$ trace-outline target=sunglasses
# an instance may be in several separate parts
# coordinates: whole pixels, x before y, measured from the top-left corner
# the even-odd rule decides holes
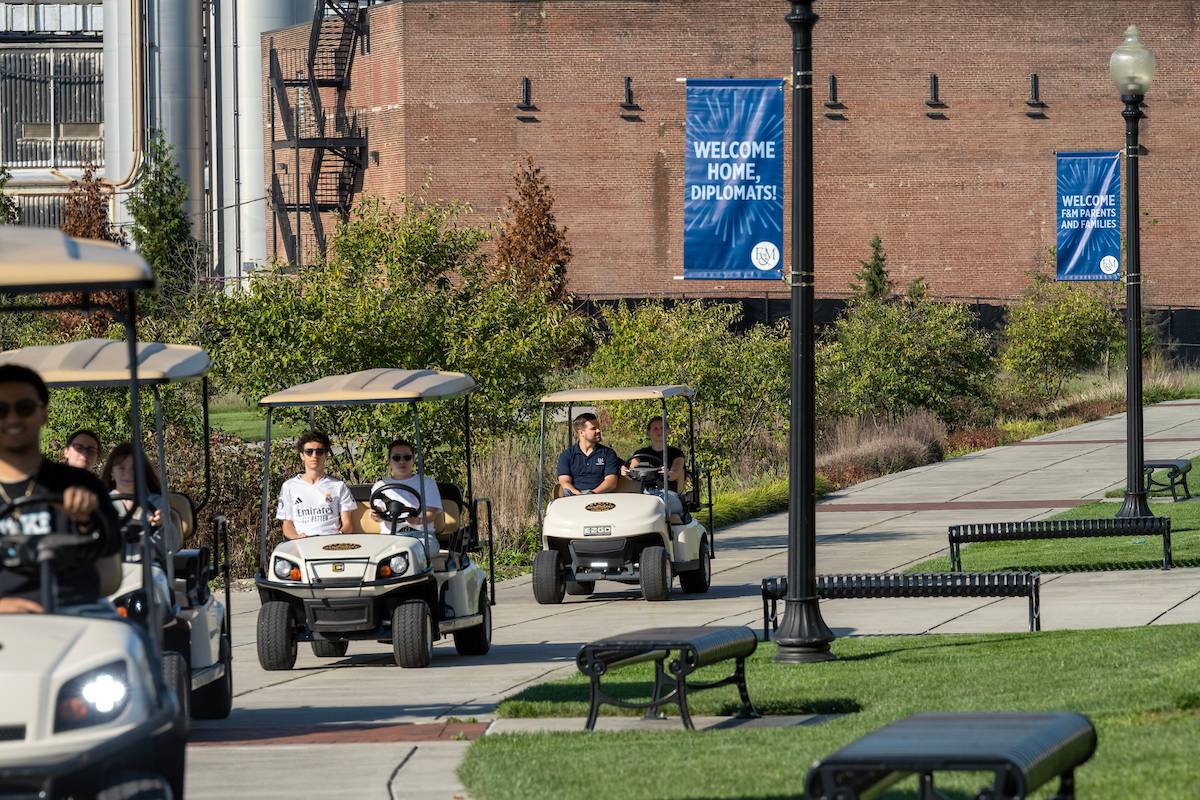
[[[317,448],[304,448],[302,451],[305,456],[322,456],[327,453],[327,449],[323,447]]]
[[[11,411],[19,418],[25,419],[31,417],[38,409],[43,407],[41,403],[31,399],[23,398],[11,404],[6,401],[0,401],[0,419],[6,419]]]
[[[410,453],[408,454],[401,454],[397,453],[390,456],[390,460],[397,463],[413,461],[414,455]]]

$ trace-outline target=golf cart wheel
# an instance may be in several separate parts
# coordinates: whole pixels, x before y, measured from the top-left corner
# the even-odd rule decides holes
[[[566,589],[559,552],[555,550],[543,550],[536,554],[533,564],[532,573],[532,581],[535,599],[540,604],[558,604],[562,602]]]
[[[670,564],[668,560],[665,548],[658,546],[652,546],[642,549],[640,564],[640,584],[645,601],[663,601],[669,598],[671,582]]]
[[[166,651],[161,655],[161,667],[164,686],[169,693],[175,696],[179,715],[176,722],[176,733],[185,738],[190,731],[190,705],[191,689],[190,670],[182,655],[176,652]]]
[[[492,637],[492,615],[487,593],[486,586],[481,586],[478,601],[478,610],[484,617],[479,625],[453,632],[453,637],[456,650],[460,655],[469,656],[483,656],[489,651]]]
[[[119,773],[97,790],[94,800],[172,800],[173,794],[170,785],[163,777],[146,773]]]
[[[312,640],[311,644],[313,655],[320,658],[340,658],[345,656],[348,650],[349,641]]]
[[[231,712],[233,696],[231,648],[227,636],[222,635],[219,648],[220,660],[224,667],[224,673],[221,678],[197,689],[192,692],[191,700],[192,718],[197,719],[226,719]]]
[[[433,637],[433,621],[428,604],[422,600],[410,600],[400,603],[394,610],[392,620],[392,642],[395,661],[402,668],[424,668],[429,666],[432,659]]]
[[[567,580],[565,585],[566,595],[577,596],[588,596],[594,593],[596,581],[579,581]]]
[[[711,557],[707,537],[701,538],[700,555],[700,566],[694,570],[679,573],[680,585],[684,593],[695,594],[707,592],[711,584]]]
[[[260,607],[257,624],[257,650],[260,664],[264,670],[289,670],[294,666],[297,655],[297,646],[293,631],[290,606],[284,601],[268,601]]]

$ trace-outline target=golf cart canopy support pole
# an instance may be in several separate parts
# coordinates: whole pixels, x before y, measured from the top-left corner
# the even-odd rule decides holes
[[[425,474],[422,442],[417,401],[411,401],[410,406],[414,428],[414,437],[417,454],[418,482],[418,493],[420,505],[419,511],[421,519],[422,541],[425,551],[426,563],[430,564],[429,541],[429,524],[427,516],[427,507],[424,487]]]
[[[469,395],[465,395],[463,399],[465,445],[466,473],[466,508],[469,510],[472,506],[474,497],[473,492],[472,471],[471,467],[472,463],[472,446],[470,428],[470,418]],[[471,523],[475,523],[474,516]]]
[[[209,385],[208,378],[204,377],[201,382],[202,408],[202,432],[204,439],[204,494],[202,499],[196,506],[197,513],[207,505],[211,495],[211,436],[209,406]]]
[[[545,467],[545,451],[547,404],[543,403],[541,407],[539,441],[538,478],[537,493],[537,507],[538,529],[542,529],[544,510],[544,493],[545,483],[544,479]]]
[[[162,411],[161,393],[158,385],[153,385],[151,389],[154,401],[155,419],[155,434],[158,468],[160,479],[160,489],[165,505],[162,516],[162,523],[160,527],[164,558],[164,568],[169,586],[174,586],[174,559],[175,551],[171,546],[171,538],[166,531],[171,522],[171,516],[169,479],[165,454],[165,429]],[[152,512],[149,507],[142,507],[147,518]],[[146,526],[144,535],[151,536],[151,530]]]
[[[260,573],[264,577],[269,575],[268,553],[267,546],[269,523],[270,480],[270,458],[272,423],[272,407],[266,406],[266,424],[263,457],[263,484],[260,532],[259,563]]]

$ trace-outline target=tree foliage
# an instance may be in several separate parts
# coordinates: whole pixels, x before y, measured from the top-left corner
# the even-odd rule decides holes
[[[881,239],[877,234],[870,242],[871,256],[868,260],[859,262],[861,267],[855,276],[859,282],[851,285],[853,299],[865,299],[869,300],[886,299],[892,294],[894,284],[889,276],[887,268],[887,259]]]
[[[865,298],[851,305],[835,324],[830,335],[819,343],[816,360],[819,408],[825,416],[846,416],[895,417],[916,408],[927,408],[951,426],[980,405],[988,403],[995,364],[988,336],[972,328],[973,314],[965,305],[916,299],[899,302]]]
[[[16,198],[6,193],[5,189],[12,176],[9,170],[5,166],[0,166],[0,224],[16,225],[20,223],[20,209]]]
[[[566,228],[558,227],[553,210],[554,199],[547,181],[539,168],[535,166],[532,158],[528,158],[514,176],[515,194],[506,198],[506,216],[496,240],[496,265],[504,277],[529,285],[546,286],[553,297],[560,300],[566,297],[566,268],[573,254],[566,237]]]
[[[62,231],[70,236],[108,241],[123,245],[127,243],[127,238],[121,229],[112,225],[108,214],[109,200],[93,164],[89,163],[84,165],[82,178],[72,181],[65,199],[60,227]]]
[[[185,212],[189,188],[179,176],[171,145],[166,142],[161,131],[155,131],[150,141],[137,185],[125,202],[132,219],[131,231],[136,248],[153,270],[159,286],[151,303],[169,311],[174,309],[180,300],[195,284],[201,259],[200,246],[192,233],[192,225]]]
[[[741,334],[732,329],[740,314],[736,306],[725,304],[704,305],[694,301],[670,305],[652,301],[635,306],[620,305],[602,312],[608,335],[595,351],[587,367],[591,383],[600,386],[623,386],[684,384],[696,390],[695,410],[700,431],[700,464],[725,469],[745,460],[765,460],[772,441],[786,430],[790,343],[786,326],[756,326]],[[640,438],[646,419],[660,411],[656,402],[619,403],[607,409],[613,421],[628,434]],[[669,403],[668,434],[676,444],[687,429],[687,411],[684,403]]]
[[[529,424],[547,378],[586,337],[586,323],[553,298],[549,286],[496,278],[482,248],[488,231],[459,223],[465,207],[411,197],[390,204],[368,197],[333,235],[327,262],[286,271],[277,268],[255,276],[244,295],[206,295],[203,328],[218,357],[217,372],[226,385],[252,401],[282,388],[329,375],[381,367],[464,371],[482,387],[471,402],[472,436],[478,447]],[[346,477],[373,479],[383,472],[387,440],[396,435],[414,435],[407,408],[380,406],[320,411],[315,421],[350,445],[338,466]],[[428,466],[444,475],[462,466],[462,401],[422,403],[421,424]]]
[[[1123,331],[1117,294],[1110,288],[1056,281],[1041,271],[1034,273],[1032,286],[1019,303],[1009,308],[1005,329],[1006,343],[1002,356],[1002,365],[1016,380],[1018,390],[1035,402],[1051,402],[1059,396],[1067,380],[1084,370],[1098,366],[1107,350],[1121,348]]]

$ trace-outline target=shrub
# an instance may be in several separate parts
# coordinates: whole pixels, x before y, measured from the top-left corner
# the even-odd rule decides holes
[[[698,464],[726,473],[735,461],[767,467],[779,450],[771,444],[786,430],[788,399],[789,340],[785,326],[757,326],[740,335],[732,329],[741,312],[727,304],[704,305],[694,300],[669,306],[661,302],[647,302],[634,307],[624,305],[601,312],[609,333],[595,351],[587,367],[592,384],[606,386],[685,384],[697,391],[695,410],[699,431]],[[661,411],[656,402],[614,404],[607,408],[616,427],[640,438],[646,418]],[[687,431],[687,408],[680,401],[669,402],[668,439],[684,444],[670,433]]]
[[[1002,355],[1003,366],[1014,376],[1018,388],[1032,408],[1052,402],[1059,397],[1067,381],[1082,371],[1100,365],[1106,351],[1120,344],[1123,333],[1116,294],[1112,288],[1053,281],[1045,273],[1034,273],[1032,287],[1019,303],[1009,309],[1005,331],[1007,343]]]
[[[817,468],[835,485],[841,487],[882,475],[942,460],[947,436],[945,426],[929,411],[919,410],[894,421],[883,421],[867,416],[839,419],[827,435],[821,455],[817,458]]]
[[[850,304],[827,337],[818,344],[816,361],[819,415],[824,417],[865,415],[880,418],[895,418],[917,408],[928,409],[949,426],[972,414],[975,407],[988,404],[995,365],[987,336],[972,327],[973,315],[964,304],[935,302],[920,298],[904,301],[861,299]]]
[[[20,223],[20,209],[16,199],[4,191],[12,176],[10,172],[5,166],[0,166],[0,224],[13,225]]]
[[[252,401],[287,386],[329,375],[381,367],[445,369],[468,372],[482,388],[471,402],[472,437],[482,453],[494,442],[529,426],[547,378],[587,337],[587,324],[564,305],[553,300],[547,287],[493,279],[483,248],[488,231],[459,224],[464,206],[427,202],[417,196],[389,204],[368,197],[333,235],[327,262],[293,270],[273,269],[253,277],[248,292],[229,296],[217,293],[203,295],[196,317],[203,317],[202,336],[214,355],[216,371],[224,386]],[[316,424],[356,446],[343,455],[339,467],[349,477],[371,481],[383,471],[386,443],[394,435],[413,435],[409,409],[392,405],[317,410]],[[462,402],[423,403],[420,415],[428,469],[446,480],[462,473]],[[281,419],[305,420],[302,410],[278,414]]]

